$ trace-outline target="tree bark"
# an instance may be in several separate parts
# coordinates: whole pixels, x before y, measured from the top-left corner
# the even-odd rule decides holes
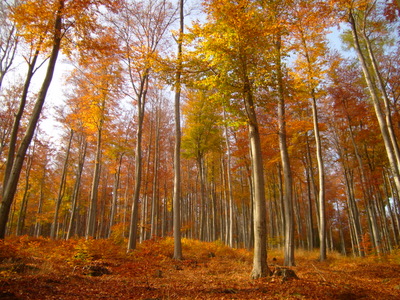
[[[319,192],[318,197],[319,211],[318,213],[320,221],[319,233],[320,245],[320,260],[322,261],[326,260],[326,230],[325,207],[325,182],[324,165],[322,155],[322,146],[318,124],[318,116],[316,102],[316,98],[313,89],[312,92],[312,105],[313,121],[314,131],[316,146],[316,151],[318,171],[319,185]]]
[[[87,147],[87,143],[86,138],[82,135],[81,134],[79,141],[79,153],[78,164],[76,170],[75,181],[73,189],[72,200],[70,220],[69,223],[66,238],[67,240],[71,238],[72,234],[73,225],[75,221],[76,217],[79,192],[83,170],[84,165],[86,156]]]
[[[0,240],[5,238],[6,227],[12,202],[13,202],[23,163],[27,150],[32,139],[37,125],[48,90],[52,80],[57,59],[60,48],[62,36],[61,30],[62,28],[62,15],[64,7],[64,0],[60,0],[58,3],[58,9],[56,15],[53,41],[53,45],[50,56],[47,71],[41,88],[39,92],[38,97],[31,115],[27,129],[23,138],[10,174],[7,184],[3,193],[3,198],[0,207]]]
[[[115,218],[117,214],[117,207],[119,195],[120,179],[121,170],[122,162],[124,154],[122,152],[119,156],[117,169],[114,175],[114,181],[113,188],[112,201],[110,215],[108,235],[109,239],[111,237],[112,229],[113,226],[115,222]]]
[[[399,168],[391,138],[389,132],[388,125],[386,121],[384,112],[382,110],[377,92],[375,86],[373,76],[368,66],[360,45],[359,37],[357,29],[357,25],[353,13],[350,9],[349,14],[349,18],[348,20],[350,24],[353,37],[353,42],[359,61],[360,61],[364,76],[368,86],[376,115],[385,147],[390,166],[397,190],[400,191],[400,177]]]
[[[180,100],[181,90],[182,61],[182,47],[184,28],[184,0],[179,0],[180,24],[178,42],[178,52],[177,56],[178,62],[175,83],[175,99],[174,103],[175,117],[175,137],[174,160],[174,180],[173,203],[173,224],[174,246],[174,253],[173,257],[178,260],[182,259],[181,230],[181,214],[180,210],[181,194],[181,159],[180,155],[181,147]]]
[[[62,171],[60,183],[56,204],[54,216],[52,225],[51,229],[50,238],[54,240],[57,236],[56,230],[57,228],[59,211],[62,200],[64,196],[65,191],[66,177],[67,173],[67,169],[69,158],[72,140],[74,134],[74,130],[72,129],[71,128],[68,143],[66,151],[66,155],[63,166]]]
[[[249,78],[245,74],[243,92],[245,107],[247,115],[250,144],[252,173],[253,184],[254,218],[254,245],[253,268],[251,274],[251,278],[255,279],[268,276],[270,271],[267,265],[267,244],[266,221],[266,210],[265,187],[263,169],[263,162],[259,129],[254,104]]]
[[[102,120],[97,132],[96,150],[95,163],[93,174],[92,184],[90,196],[90,200],[89,213],[87,222],[86,235],[86,240],[90,237],[95,237],[97,228],[96,224],[97,222],[97,214],[98,190],[100,182],[101,163],[102,155],[102,132],[103,122]]]
[[[285,103],[282,68],[281,63],[281,38],[280,34],[277,34],[275,43],[276,55],[276,69],[277,79],[278,101],[278,132],[280,153],[283,172],[284,182],[283,194],[284,204],[285,230],[284,259],[284,266],[292,266],[295,264],[294,253],[294,224],[292,190],[292,177],[290,165],[289,154],[287,145],[286,128]]]

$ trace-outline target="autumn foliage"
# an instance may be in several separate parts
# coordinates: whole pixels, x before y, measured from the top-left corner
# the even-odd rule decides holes
[[[201,0],[201,18],[191,15],[191,1],[147,0],[34,0],[0,1],[0,290],[7,298],[84,298],[103,297],[143,299],[194,298],[313,298],[318,299],[397,298],[400,284],[395,274],[398,270],[400,237],[400,85],[399,0],[319,0]],[[182,241],[182,261],[173,260],[173,237]],[[277,270],[283,264],[295,271],[299,279],[287,278],[285,269]],[[184,2],[181,15],[177,4]],[[317,262],[317,248],[322,262]]]

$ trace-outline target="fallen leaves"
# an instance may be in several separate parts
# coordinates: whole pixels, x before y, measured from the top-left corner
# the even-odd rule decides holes
[[[288,279],[283,281],[272,277],[251,280],[249,276],[252,265],[251,253],[242,249],[231,249],[219,243],[210,243],[187,240],[183,241],[185,259],[180,261],[172,260],[173,244],[170,238],[146,241],[131,253],[126,254],[124,246],[119,246],[108,240],[90,240],[53,241],[45,239],[34,242],[25,237],[8,239],[0,243],[0,299],[96,299],[100,298],[123,299],[315,299],[356,299],[360,298],[389,299],[400,298],[400,267],[391,256],[384,260],[362,259],[352,259],[331,254],[327,262],[318,262],[311,252],[304,255],[300,252],[296,257],[298,266],[290,268],[299,276],[299,280]],[[282,255],[278,252],[273,252],[277,262],[281,261]],[[95,276],[90,276],[92,271],[97,272]],[[73,259],[78,253],[79,259]],[[30,266],[25,268],[17,266]]]

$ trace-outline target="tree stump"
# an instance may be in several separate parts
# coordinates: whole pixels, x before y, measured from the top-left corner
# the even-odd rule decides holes
[[[99,265],[87,265],[83,267],[83,274],[85,275],[92,276],[96,276],[94,277],[100,276],[107,275],[111,273],[107,268]]]
[[[273,278],[281,278],[281,281],[282,283],[289,280],[296,279],[298,280],[299,278],[296,274],[294,270],[288,268],[280,267],[276,267],[272,275]]]

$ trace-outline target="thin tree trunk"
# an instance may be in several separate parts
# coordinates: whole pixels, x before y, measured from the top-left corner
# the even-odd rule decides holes
[[[71,129],[68,143],[66,151],[66,155],[63,166],[62,171],[60,185],[59,187],[54,216],[52,225],[51,229],[50,238],[53,239],[57,238],[56,227],[57,229],[59,211],[63,197],[65,192],[65,188],[67,171],[68,164],[70,152],[72,140],[74,134],[74,130],[72,129]]]
[[[182,47],[184,28],[184,0],[179,0],[180,16],[180,27],[178,41],[178,52],[177,56],[178,62],[175,84],[175,100],[174,104],[175,114],[175,137],[174,160],[174,180],[173,203],[173,223],[174,245],[174,259],[178,260],[182,259],[181,230],[181,214],[180,210],[181,194],[181,158],[180,154],[181,148],[181,141],[180,98],[181,90],[182,56]]]
[[[160,109],[157,105],[156,110],[156,123],[155,146],[155,154],[153,172],[153,187],[151,207],[151,232],[150,230],[151,237],[158,236],[159,234],[158,226],[159,208],[159,178],[158,174],[160,162],[160,146],[159,142],[160,134]]]
[[[311,92],[312,100],[312,107],[313,121],[314,131],[316,146],[316,153],[318,170],[319,186],[318,202],[319,206],[318,207],[319,209],[318,213],[320,221],[319,235],[320,243],[320,260],[322,261],[326,260],[326,230],[325,207],[325,182],[324,165],[322,155],[322,146],[318,124],[318,116],[316,102],[316,97],[313,88]]]
[[[17,151],[16,147],[19,129],[22,116],[24,112],[30,86],[35,70],[36,63],[39,55],[39,46],[38,46],[33,56],[31,61],[28,65],[28,70],[25,81],[22,93],[18,110],[15,115],[13,124],[10,136],[9,147],[4,174],[2,194],[4,195],[6,186],[7,186],[13,166],[15,159],[15,155]],[[41,43],[38,44],[41,45]]]
[[[283,194],[284,204],[285,228],[284,260],[284,266],[292,266],[295,264],[294,253],[294,226],[292,190],[292,175],[291,173],[289,156],[286,138],[286,126],[285,105],[285,101],[281,60],[281,37],[279,33],[278,32],[275,43],[276,53],[277,88],[278,92],[278,125],[279,129],[278,132],[280,153],[283,172],[284,182]]]
[[[227,187],[228,189],[227,194],[228,198],[227,199],[229,204],[227,207],[229,212],[228,225],[229,223],[228,237],[229,237],[228,241],[228,245],[233,248],[233,238],[234,232],[233,230],[234,226],[233,205],[232,183],[231,168],[231,155],[229,139],[228,128],[226,122],[225,123],[224,127],[225,135],[225,139],[227,155]],[[226,112],[224,109],[223,114],[224,120],[225,122],[226,120]]]
[[[66,237],[67,240],[71,238],[72,234],[73,225],[75,221],[76,217],[78,200],[80,184],[81,184],[81,179],[83,171],[84,164],[86,156],[87,147],[87,143],[86,139],[82,136],[80,138],[78,163],[76,171],[76,176],[73,191],[72,197],[71,214]]]
[[[136,249],[138,224],[139,200],[141,187],[142,183],[142,146],[143,124],[145,109],[147,90],[148,92],[149,76],[150,69],[146,69],[142,78],[138,95],[137,102],[138,118],[137,127],[135,157],[135,181],[133,201],[132,206],[131,213],[131,217],[129,229],[128,251]]]
[[[141,120],[142,116],[139,116],[139,120],[138,124],[137,133],[136,147],[135,154],[135,180],[134,193],[131,214],[128,245],[128,251],[136,249],[137,230],[138,224],[138,211],[140,191],[141,184],[142,162],[141,152],[142,132],[142,122]]]
[[[46,170],[44,169],[43,171],[43,175],[41,179],[40,186],[40,194],[39,198],[37,211],[36,216],[36,221],[35,225],[34,234],[35,237],[39,237],[41,234],[42,225],[41,222],[41,216],[43,212],[44,189],[45,183],[45,179],[46,175],[45,174]]]
[[[385,114],[382,110],[377,92],[375,86],[372,74],[368,66],[364,55],[361,48],[358,34],[357,29],[357,25],[352,11],[350,9],[349,14],[349,24],[350,22],[353,38],[353,42],[363,71],[364,77],[367,83],[370,93],[376,115],[385,147],[390,166],[397,190],[400,190],[400,179],[398,161],[396,157],[393,144],[390,135],[387,122],[386,123]]]
[[[31,155],[27,160],[26,172],[25,177],[25,182],[24,191],[21,203],[21,205],[17,221],[17,225],[16,234],[17,235],[19,236],[23,234],[23,227],[24,227],[27,208],[30,191],[30,187],[31,187],[29,182],[30,176],[30,172],[31,170],[33,157]]]
[[[97,132],[96,154],[95,159],[95,164],[93,174],[92,184],[90,196],[90,202],[88,219],[86,231],[86,240],[90,237],[95,237],[97,228],[96,223],[97,225],[97,214],[98,190],[100,182],[101,163],[102,155],[102,123]]]
[[[114,175],[114,180],[113,189],[112,200],[110,216],[109,225],[109,229],[107,235],[110,239],[112,231],[112,228],[115,223],[115,218],[117,214],[117,207],[119,195],[120,179],[120,177],[122,162],[124,154],[122,153],[121,153],[118,160],[118,166],[115,174]]]
[[[57,13],[56,13],[53,43],[46,75],[41,88],[39,92],[38,97],[31,115],[28,126],[17,153],[16,158],[11,171],[10,176],[3,192],[3,196],[0,208],[0,239],[4,239],[10,210],[16,191],[23,163],[26,153],[35,131],[50,84],[52,80],[55,67],[61,43],[62,33],[61,35],[62,23],[62,15],[64,7],[64,0],[59,0]]]

